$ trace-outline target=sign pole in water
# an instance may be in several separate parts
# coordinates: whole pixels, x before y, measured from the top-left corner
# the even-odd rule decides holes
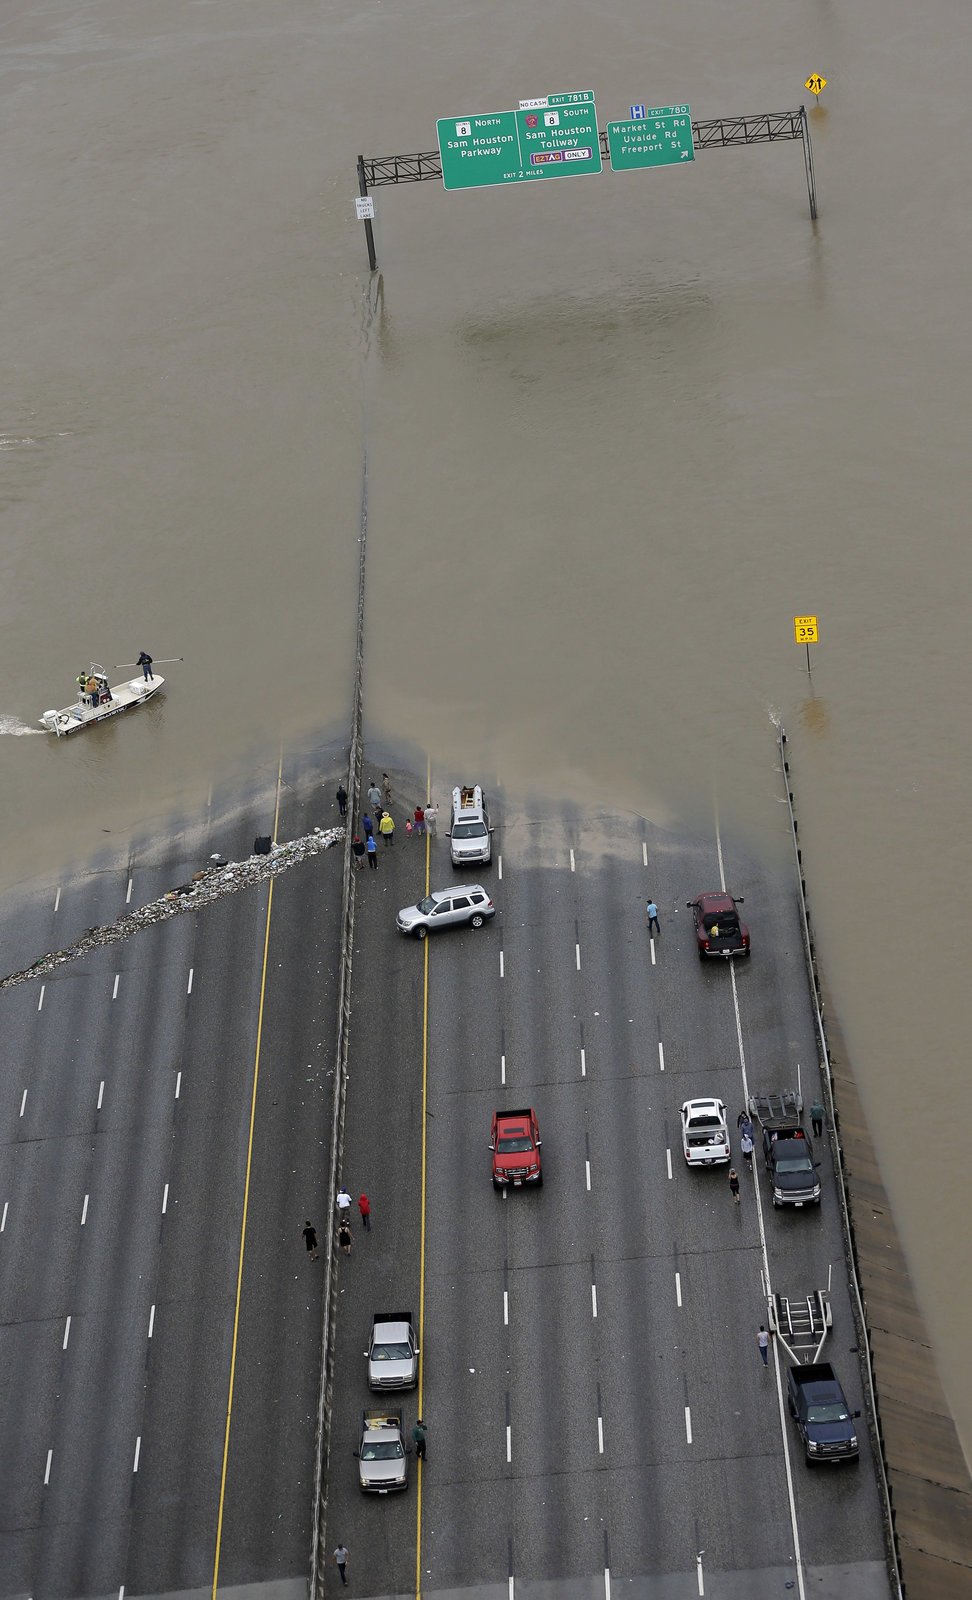
[[[363,156],[359,155],[357,162],[360,199],[370,202],[370,213],[367,207],[361,208],[360,201],[356,202],[357,215],[364,222],[370,269],[375,272],[377,266],[372,219],[374,215],[374,205],[368,194],[368,190]]]
[[[828,80],[820,74],[812,73],[805,82],[804,86],[808,92],[811,92],[818,101],[819,96],[822,91],[827,85]]]
[[[804,643],[806,651],[808,676],[812,676],[809,645],[819,643],[818,620],[816,616],[797,616],[793,618],[795,642],[799,644]]]

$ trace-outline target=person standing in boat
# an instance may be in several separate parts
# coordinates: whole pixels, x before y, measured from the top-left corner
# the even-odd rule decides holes
[[[136,664],[142,667],[143,671],[143,678],[147,681],[155,677],[151,670],[153,663],[153,658],[145,650],[141,651]]]

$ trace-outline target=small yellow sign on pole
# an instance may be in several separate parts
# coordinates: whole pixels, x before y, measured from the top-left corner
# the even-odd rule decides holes
[[[808,676],[811,676],[810,644],[819,642],[818,621],[817,616],[797,616],[793,618],[795,642],[799,644],[804,644],[806,649],[807,666]]]
[[[820,74],[812,73],[805,82],[804,88],[817,98],[827,85],[828,80]]]

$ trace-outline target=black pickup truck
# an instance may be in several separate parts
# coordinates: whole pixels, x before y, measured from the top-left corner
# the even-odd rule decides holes
[[[749,1109],[760,1123],[765,1167],[771,1179],[774,1206],[800,1207],[820,1204],[821,1190],[811,1141],[801,1123],[802,1097],[798,1091],[780,1091],[750,1095]]]
[[[858,1460],[859,1447],[854,1420],[860,1416],[860,1410],[850,1411],[840,1383],[830,1363],[820,1363],[791,1366],[787,1370],[788,1406],[804,1444],[806,1463],[811,1466],[819,1462],[839,1463],[844,1460]]]

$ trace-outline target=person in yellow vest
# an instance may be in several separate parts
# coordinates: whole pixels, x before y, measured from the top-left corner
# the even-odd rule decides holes
[[[386,847],[393,845],[395,825],[390,812],[386,810],[382,815],[378,826],[379,832],[383,836],[383,841]]]

